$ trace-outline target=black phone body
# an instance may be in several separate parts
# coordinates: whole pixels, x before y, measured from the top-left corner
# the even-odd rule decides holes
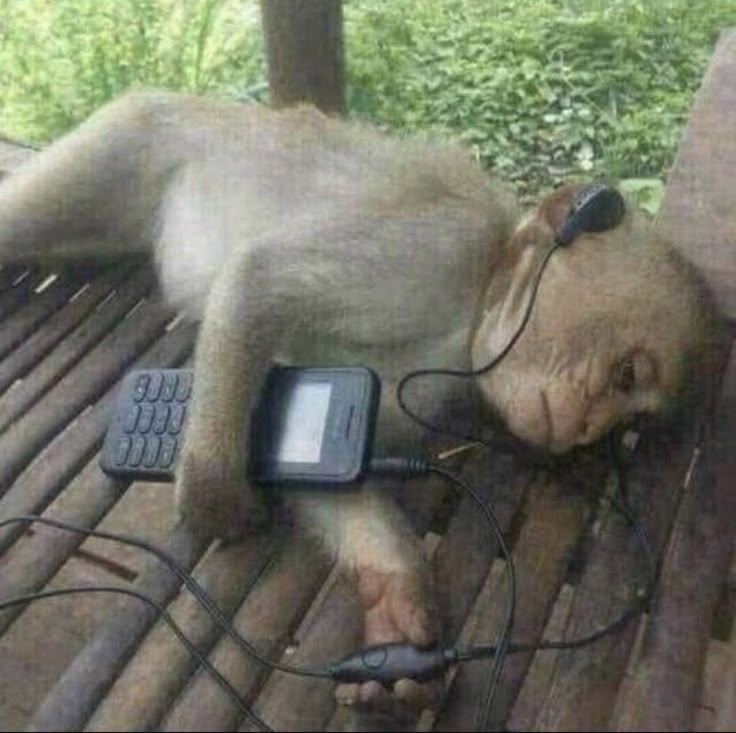
[[[380,382],[374,372],[364,367],[321,368],[276,367],[269,372],[251,423],[250,477],[254,483],[302,486],[334,484],[355,486],[362,478],[370,459],[380,398]]]
[[[250,420],[250,440],[248,462],[249,479],[254,483],[295,488],[317,485],[350,488],[360,484],[371,456],[380,396],[380,382],[374,372],[364,367],[308,368],[274,366],[268,373]],[[123,381],[101,453],[101,467],[108,473],[133,480],[172,481],[186,425],[187,413],[194,372],[183,369],[150,369],[131,372]]]

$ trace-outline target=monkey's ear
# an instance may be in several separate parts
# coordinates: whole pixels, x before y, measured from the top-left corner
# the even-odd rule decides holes
[[[581,184],[573,184],[560,187],[544,199],[523,219],[514,232],[510,241],[510,245],[506,254],[507,258],[506,266],[514,267],[524,251],[531,247],[535,248],[552,244],[557,234],[562,227],[572,208],[575,196],[586,187]]]
[[[538,220],[549,228],[553,236],[561,230],[566,220],[573,208],[575,199],[587,186],[583,184],[567,184],[557,189],[543,200],[538,207]]]
[[[621,194],[615,187],[602,183],[591,183],[574,191],[566,214],[562,211],[568,197],[566,190],[560,198],[551,201],[546,217],[550,225],[554,230],[556,243],[561,246],[569,246],[580,234],[607,232],[619,226],[626,215],[626,204]]]

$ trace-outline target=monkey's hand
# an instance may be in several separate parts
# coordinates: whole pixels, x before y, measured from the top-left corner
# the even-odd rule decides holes
[[[357,567],[357,584],[359,596],[365,613],[364,646],[370,646],[389,642],[406,641],[420,647],[432,645],[438,638],[439,626],[429,564],[420,556],[405,569],[388,571],[379,567],[368,564]],[[389,690],[376,681],[359,684],[341,684],[336,689],[336,698],[339,704],[355,707],[362,712],[386,715],[396,720],[405,722],[415,717],[421,709],[437,707],[445,694],[442,678],[421,684],[410,679],[401,679]],[[416,555],[418,551],[409,547],[408,551]]]
[[[180,464],[176,488],[177,509],[181,517],[196,531],[230,540],[235,540],[265,524],[268,518],[267,507],[259,494],[247,483],[245,465],[240,455],[228,455],[222,449],[200,452],[190,449],[185,445]]]

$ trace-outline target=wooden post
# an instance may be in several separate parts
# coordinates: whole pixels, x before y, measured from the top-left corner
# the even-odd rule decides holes
[[[275,107],[289,106],[302,102],[310,102],[327,113],[344,113],[342,7],[341,0],[261,0],[262,20],[266,46],[271,105]]]

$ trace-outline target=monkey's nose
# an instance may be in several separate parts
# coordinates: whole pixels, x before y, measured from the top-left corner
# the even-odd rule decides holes
[[[593,433],[588,417],[588,407],[580,398],[580,394],[564,385],[554,385],[541,392],[541,399],[548,427],[548,439],[546,447],[549,452],[556,454],[565,453],[574,447],[592,441],[588,438]]]
[[[510,430],[520,439],[540,449],[547,450],[555,437],[547,399],[543,390],[521,390],[514,397],[506,412],[506,421]]]

